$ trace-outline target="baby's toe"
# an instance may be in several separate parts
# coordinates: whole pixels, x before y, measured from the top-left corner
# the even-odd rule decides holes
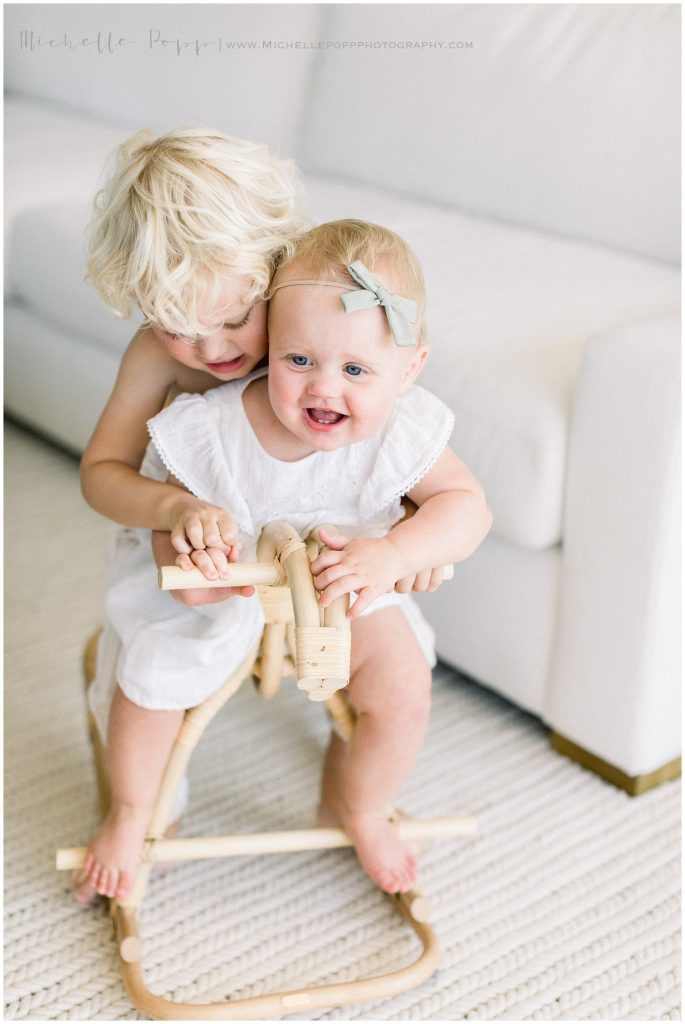
[[[118,898],[122,898],[129,894],[132,883],[132,879],[130,873],[123,869],[119,874],[118,882],[112,894],[110,894]]]
[[[112,898],[115,894],[118,885],[119,873],[116,869],[111,869],[108,874],[106,889],[105,895],[109,898]]]
[[[109,877],[110,873],[108,869],[104,867],[100,869],[98,876],[97,889],[100,895],[106,896],[109,884]]]

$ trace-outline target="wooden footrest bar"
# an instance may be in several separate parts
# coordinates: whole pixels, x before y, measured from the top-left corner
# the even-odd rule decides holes
[[[353,845],[348,835],[340,828],[318,828],[312,829],[225,836],[148,840],[144,848],[143,863],[153,863],[276,853],[347,847]],[[462,837],[474,835],[477,830],[476,819],[466,816],[423,820],[402,820],[395,825],[403,840],[417,840]],[[57,851],[56,866],[58,870],[76,869],[83,865],[88,847],[62,848]]]

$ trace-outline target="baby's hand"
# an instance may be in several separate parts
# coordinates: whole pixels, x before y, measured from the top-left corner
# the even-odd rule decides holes
[[[234,547],[239,551],[238,533],[234,520],[226,509],[200,502],[194,502],[191,506],[183,505],[177,513],[171,527],[171,543],[176,552],[190,556],[193,552],[212,548],[223,551],[227,556]]]
[[[230,547],[208,547],[204,549],[191,551],[190,554],[179,554],[176,559],[176,565],[186,571],[198,567],[208,580],[225,579],[229,576],[229,561],[233,562],[237,561],[242,545],[239,541]],[[221,588],[207,590],[198,588],[196,594],[203,595],[217,594],[222,595],[215,600],[222,600],[227,596],[237,595],[249,597],[253,595],[255,591],[253,586],[243,586],[245,587]],[[203,599],[185,603],[211,603],[206,595]],[[183,591],[184,595],[189,592]]]
[[[332,535],[321,529],[318,537],[327,547],[311,564],[315,587],[320,591],[320,605],[324,608],[341,595],[355,591],[358,595],[348,614],[351,619],[358,617],[381,594],[392,590],[397,581],[407,576],[405,563],[397,549],[387,537],[373,538],[358,537],[350,539],[341,534]]]

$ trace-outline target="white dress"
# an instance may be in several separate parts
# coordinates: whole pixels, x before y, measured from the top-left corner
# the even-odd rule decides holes
[[[254,561],[261,527],[274,520],[286,520],[304,537],[314,525],[329,521],[348,534],[382,535],[402,517],[401,499],[431,467],[446,446],[453,427],[453,414],[439,399],[415,385],[397,400],[391,418],[381,431],[365,441],[330,452],[316,452],[296,462],[282,462],[270,456],[260,445],[244,412],[242,393],[249,383],[267,372],[263,369],[199,395],[184,394],[149,422],[150,434],[163,463],[196,497],[231,510],[244,545],[241,560]],[[209,606],[186,607],[158,589],[149,531],[121,529],[116,534],[111,578],[106,600],[106,627],[101,641],[96,678],[91,688],[91,704],[103,735],[115,679],[127,697],[142,707],[169,710],[196,706],[219,687],[259,638],[264,621],[258,598],[235,598]],[[435,664],[434,635],[410,595],[383,594],[365,614],[395,604],[403,610],[430,665]],[[145,474],[162,478],[161,467],[148,457]]]

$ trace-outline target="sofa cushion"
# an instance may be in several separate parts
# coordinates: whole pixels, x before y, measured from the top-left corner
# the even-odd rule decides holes
[[[12,231],[16,218],[24,211],[33,209],[37,204],[90,203],[98,186],[107,156],[130,132],[125,128],[55,108],[48,104],[9,96],[5,103],[5,198],[4,213],[5,235],[5,295],[10,288],[9,280],[10,252],[13,242]],[[86,223],[82,218],[80,229]]]
[[[679,276],[673,268],[597,247],[483,220],[344,183],[310,180],[306,183],[312,212],[316,221],[352,216],[388,224],[409,240],[422,260],[427,279],[430,356],[420,380],[449,404],[457,416],[452,446],[481,480],[494,514],[494,533],[526,548],[542,549],[560,542],[570,403],[584,346],[593,335],[632,322],[676,312],[679,300]],[[84,282],[80,239],[88,207],[62,204],[28,210],[16,220],[9,268],[14,292],[43,318],[101,348],[121,353],[136,324],[116,320],[102,308],[92,289]]]
[[[7,270],[9,290],[12,296],[26,306],[34,310],[64,333],[72,332],[91,346],[112,350],[120,357],[142,318],[137,311],[129,321],[120,319],[106,309],[92,285],[85,280],[86,271],[83,232],[90,215],[90,205],[82,202],[64,204],[36,206],[17,215],[12,230]]]

